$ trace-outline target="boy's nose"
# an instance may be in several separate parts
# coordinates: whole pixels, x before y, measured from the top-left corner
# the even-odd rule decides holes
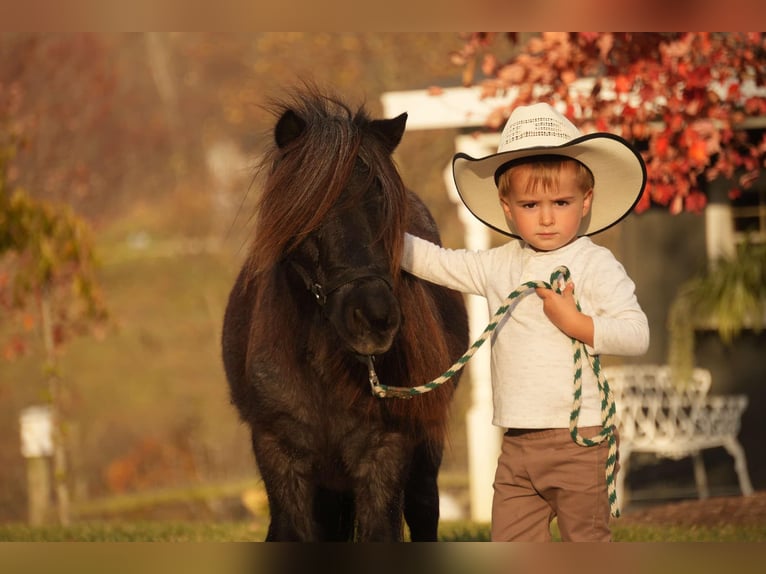
[[[540,223],[543,225],[548,225],[552,224],[554,220],[552,208],[543,206],[540,210]]]

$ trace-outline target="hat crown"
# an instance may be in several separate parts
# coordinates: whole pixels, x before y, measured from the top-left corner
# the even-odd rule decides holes
[[[533,105],[517,107],[511,114],[502,132],[497,153],[537,147],[555,147],[563,145],[576,138],[582,136],[581,132],[564,116],[548,104],[541,103]]]

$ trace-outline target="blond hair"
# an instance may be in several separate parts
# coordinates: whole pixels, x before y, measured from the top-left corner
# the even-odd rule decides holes
[[[575,159],[564,156],[533,156],[512,162],[500,168],[496,177],[498,189],[501,196],[506,197],[511,189],[511,174],[519,168],[530,169],[530,176],[527,181],[527,188],[519,191],[527,192],[539,188],[547,193],[557,188],[561,171],[570,165],[575,171],[575,181],[579,189],[584,193],[592,190],[594,186],[594,177],[590,169]]]

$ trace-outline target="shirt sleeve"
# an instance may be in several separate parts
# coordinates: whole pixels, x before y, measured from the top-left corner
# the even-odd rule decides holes
[[[486,277],[485,266],[482,261],[483,254],[488,252],[477,252],[465,250],[453,250],[445,248],[406,232],[401,265],[403,269],[422,279],[465,293],[486,296]]]
[[[592,273],[590,289],[592,293],[590,300],[593,307],[591,314],[594,325],[594,345],[587,350],[594,354],[605,354],[625,356],[636,356],[644,354],[648,350],[650,338],[648,319],[639,304],[635,292],[635,284],[629,277],[621,264],[611,254],[598,263],[597,270]]]

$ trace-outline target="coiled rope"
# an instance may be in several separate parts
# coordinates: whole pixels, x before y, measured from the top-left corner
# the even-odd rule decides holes
[[[614,398],[607,381],[601,370],[599,357],[590,355],[582,342],[572,338],[574,370],[573,385],[573,402],[569,425],[570,435],[576,444],[586,447],[596,446],[606,440],[608,444],[608,452],[606,464],[606,480],[611,516],[620,517],[616,493],[616,475],[617,449],[614,420],[616,412]],[[457,361],[438,377],[421,386],[411,387],[398,387],[381,384],[375,371],[373,357],[368,357],[369,380],[374,395],[381,398],[392,398],[409,399],[433,390],[448,381],[458,373],[491,335],[517,298],[531,293],[537,288],[553,289],[560,294],[562,290],[560,285],[569,282],[570,272],[567,267],[561,266],[556,268],[550,277],[550,282],[540,281],[529,281],[522,284],[508,295],[502,304],[497,310],[481,335]],[[583,355],[585,355],[597,379],[601,404],[602,430],[593,437],[585,437],[580,434],[578,424],[582,398],[582,371]],[[581,310],[578,302],[576,307]]]

